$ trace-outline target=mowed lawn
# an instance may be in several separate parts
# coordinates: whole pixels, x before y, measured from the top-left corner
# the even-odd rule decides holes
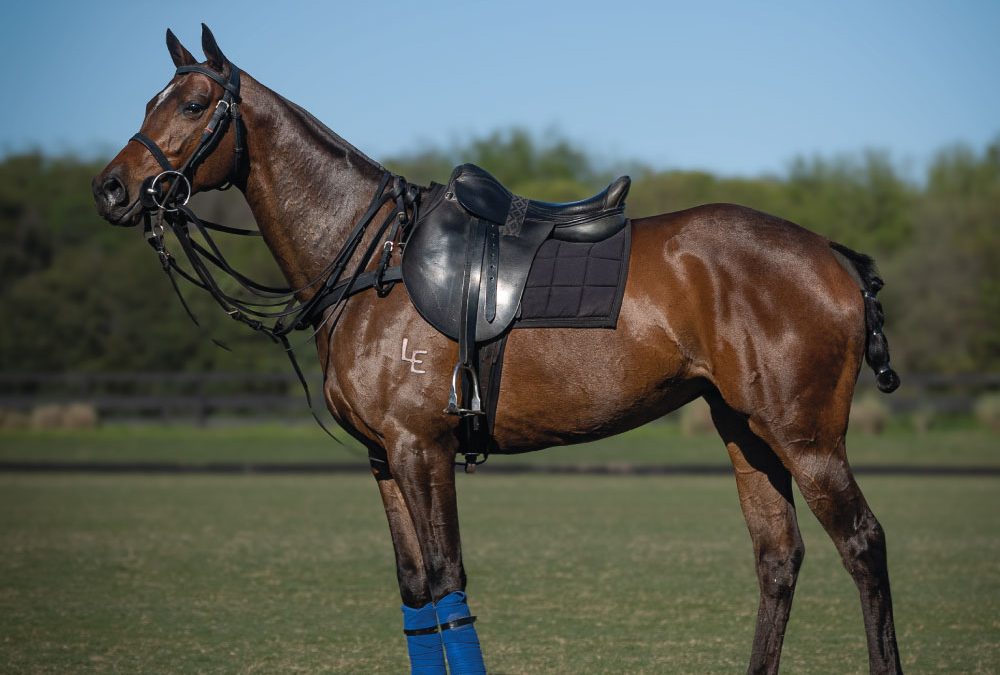
[[[0,461],[155,462],[198,464],[217,462],[255,463],[344,462],[367,466],[366,451],[343,431],[335,430],[340,444],[330,439],[311,421],[288,425],[239,423],[218,426],[162,425],[105,426],[96,430],[0,430]],[[559,464],[577,466],[589,464],[674,465],[729,465],[728,455],[720,438],[713,432],[685,435],[674,422],[657,422],[599,441],[510,456],[495,456],[489,460],[495,464]],[[935,465],[1000,467],[1000,435],[966,424],[917,433],[902,420],[896,421],[887,433],[875,436],[853,431],[848,434],[847,447],[852,466],[895,465],[906,467]]]
[[[136,476],[0,473],[0,671],[7,673],[406,673],[399,603],[387,529],[373,480],[363,475],[289,476]],[[469,593],[491,673],[736,673],[745,670],[755,618],[757,596],[752,554],[731,477],[490,476],[458,476]],[[861,484],[887,531],[899,638],[905,667],[919,673],[996,673],[1000,667],[1000,478],[864,477]],[[828,540],[803,505],[800,515],[807,551],[785,647],[785,673],[867,673],[867,657],[857,594]]]

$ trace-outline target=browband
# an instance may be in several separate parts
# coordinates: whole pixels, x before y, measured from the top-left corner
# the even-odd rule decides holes
[[[179,75],[192,72],[202,74],[213,80],[229,92],[238,103],[240,99],[240,71],[234,64],[230,63],[230,75],[228,81],[219,74],[212,70],[202,65],[193,65],[181,66],[176,69],[175,75]]]

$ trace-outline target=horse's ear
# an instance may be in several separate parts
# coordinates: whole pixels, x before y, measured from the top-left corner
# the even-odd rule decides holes
[[[202,27],[202,46],[209,66],[213,69],[221,73],[227,60],[218,45],[210,29],[203,22]]]
[[[192,54],[183,46],[173,32],[169,29],[166,30],[166,43],[173,62],[176,67],[195,64],[196,61]]]

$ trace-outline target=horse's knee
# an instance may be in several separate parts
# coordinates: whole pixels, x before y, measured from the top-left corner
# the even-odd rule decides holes
[[[466,574],[461,559],[457,560],[443,560],[440,565],[431,564],[428,573],[428,583],[434,601],[456,591],[464,591],[466,586]]]
[[[799,571],[804,560],[805,548],[800,538],[788,546],[764,549],[758,555],[757,566],[761,593],[766,597],[779,600],[791,597],[794,591]]]
[[[401,598],[404,604],[411,607],[421,607],[432,601],[426,573],[421,565],[403,563],[397,565],[397,576]]]

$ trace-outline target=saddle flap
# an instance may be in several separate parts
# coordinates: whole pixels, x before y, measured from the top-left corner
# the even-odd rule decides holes
[[[465,164],[456,168],[449,181],[449,187],[460,204],[469,212],[485,220],[501,225],[505,223],[513,196],[509,191],[490,174],[473,164]]]
[[[468,264],[476,264],[476,321],[474,342],[481,343],[494,339],[508,329],[514,322],[535,253],[551,233],[552,225],[535,227],[516,236],[502,234],[494,222],[487,235],[470,254],[470,241],[476,228],[465,208],[452,200],[440,199],[421,214],[407,242],[402,264],[402,277],[413,304],[424,319],[447,337],[458,340],[462,333],[463,301],[468,302],[468,288],[464,286],[464,270]]]

